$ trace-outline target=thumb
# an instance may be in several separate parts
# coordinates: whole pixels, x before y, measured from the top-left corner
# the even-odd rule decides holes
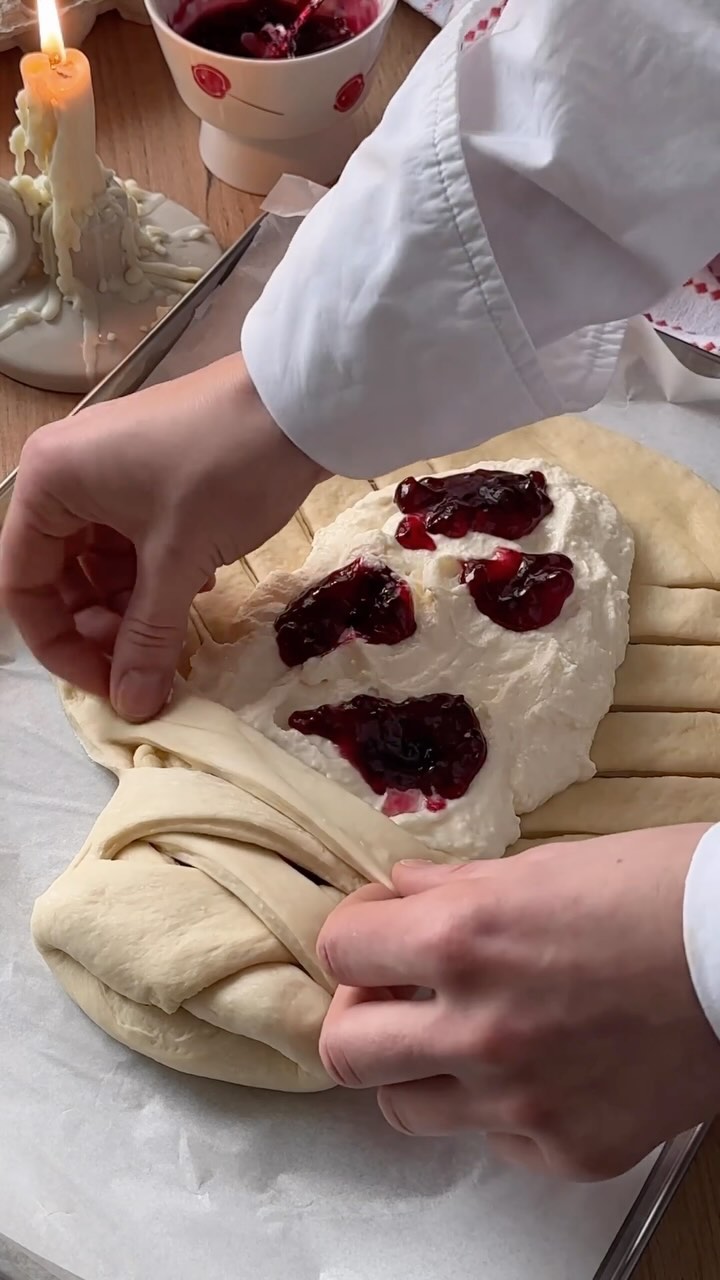
[[[207,575],[198,575],[197,582],[182,569],[177,554],[155,553],[149,547],[138,550],[136,581],[119,629],[113,652],[110,687],[111,702],[118,714],[129,721],[138,722],[150,719],[162,709],[168,699],[186,636],[188,613],[193,599]]]
[[[492,874],[487,863],[483,861],[473,861],[465,863],[437,864],[431,861],[401,861],[392,868],[392,881],[395,891],[402,897],[410,896],[447,885],[460,879],[475,878]]]

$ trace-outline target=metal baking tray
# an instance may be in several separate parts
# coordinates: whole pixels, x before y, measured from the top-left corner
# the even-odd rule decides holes
[[[593,1280],[629,1280],[700,1146],[711,1126],[707,1122],[665,1144],[643,1187],[600,1266]]]
[[[125,359],[122,363],[77,404],[71,413],[78,413],[81,409],[129,394],[138,389],[168,353],[188,326],[197,310],[228,277],[252,244],[262,222],[260,217]],[[710,1126],[702,1125],[665,1144],[637,1198],[592,1280],[628,1280],[636,1266]],[[0,1280],[81,1280],[16,1246],[0,1235]],[[720,358],[698,350],[663,334],[664,338],[679,359],[697,372],[720,377]],[[0,483],[0,525],[9,500],[16,475],[14,471]]]
[[[710,352],[697,347],[685,339],[681,339],[660,329],[654,330],[662,339],[678,360],[682,364],[692,372],[705,377],[720,378],[720,352]]]

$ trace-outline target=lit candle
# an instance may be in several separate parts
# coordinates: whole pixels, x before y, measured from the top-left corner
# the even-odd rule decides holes
[[[17,178],[14,184],[30,213],[36,215],[45,207],[51,214],[51,235],[56,260],[57,280],[61,293],[72,294],[74,284],[71,254],[79,251],[83,227],[94,210],[97,198],[106,190],[108,176],[96,153],[95,107],[89,61],[81,51],[65,48],[58,15],[54,0],[37,0],[41,52],[24,55],[21,61],[23,88],[18,95],[16,106],[19,123],[9,143],[16,157]],[[32,153],[43,181],[39,182],[24,174],[24,158],[28,151]]]

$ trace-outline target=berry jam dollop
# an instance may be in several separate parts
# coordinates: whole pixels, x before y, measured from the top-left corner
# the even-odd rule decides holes
[[[461,562],[461,581],[466,584],[479,611],[507,630],[522,632],[540,629],[552,623],[559,615],[565,602],[574,590],[573,562],[560,553],[540,554],[525,553],[511,548],[499,548],[490,559],[474,559]]]
[[[377,15],[376,3],[365,0],[345,3],[342,8],[334,8],[329,4],[294,2],[290,0],[240,0],[236,3],[211,5],[186,23],[183,12],[187,4],[181,5],[172,25],[184,38],[203,49],[223,55],[256,59],[283,59],[318,53],[347,42],[372,23]]]
[[[345,703],[294,712],[289,719],[289,726],[305,734],[315,734],[334,743],[343,757],[355,767],[376,795],[413,791],[421,793],[431,810],[441,809],[448,800],[463,796],[486,761],[487,743],[474,711],[462,696],[439,693],[397,702],[368,695],[360,695]],[[388,812],[397,813],[409,810],[396,803]]]
[[[428,533],[423,516],[418,514],[413,514],[404,517],[398,524],[395,536],[398,543],[407,549],[414,550],[432,550],[436,548],[436,543],[432,536]]]
[[[457,539],[472,531],[515,540],[530,534],[554,508],[547,491],[545,476],[537,470],[526,474],[494,470],[478,469],[447,476],[408,477],[397,486],[394,497],[395,503],[406,518],[398,526],[395,537],[401,545],[415,549],[430,547],[421,541],[420,528],[428,536],[438,534]]]
[[[356,638],[371,644],[395,645],[413,636],[416,626],[412,593],[408,583],[384,564],[373,564],[357,559],[328,575],[290,603],[274,622],[276,640],[281,659],[289,667],[299,666],[309,659],[329,653],[346,640]]]

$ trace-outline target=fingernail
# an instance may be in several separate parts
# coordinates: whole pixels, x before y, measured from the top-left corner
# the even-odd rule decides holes
[[[400,861],[398,865],[414,869],[424,869],[437,865],[430,859],[405,859]]]
[[[168,679],[163,673],[151,670],[131,669],[121,677],[113,700],[116,709],[123,718],[133,721],[143,721],[151,718],[163,707],[168,695]]]

